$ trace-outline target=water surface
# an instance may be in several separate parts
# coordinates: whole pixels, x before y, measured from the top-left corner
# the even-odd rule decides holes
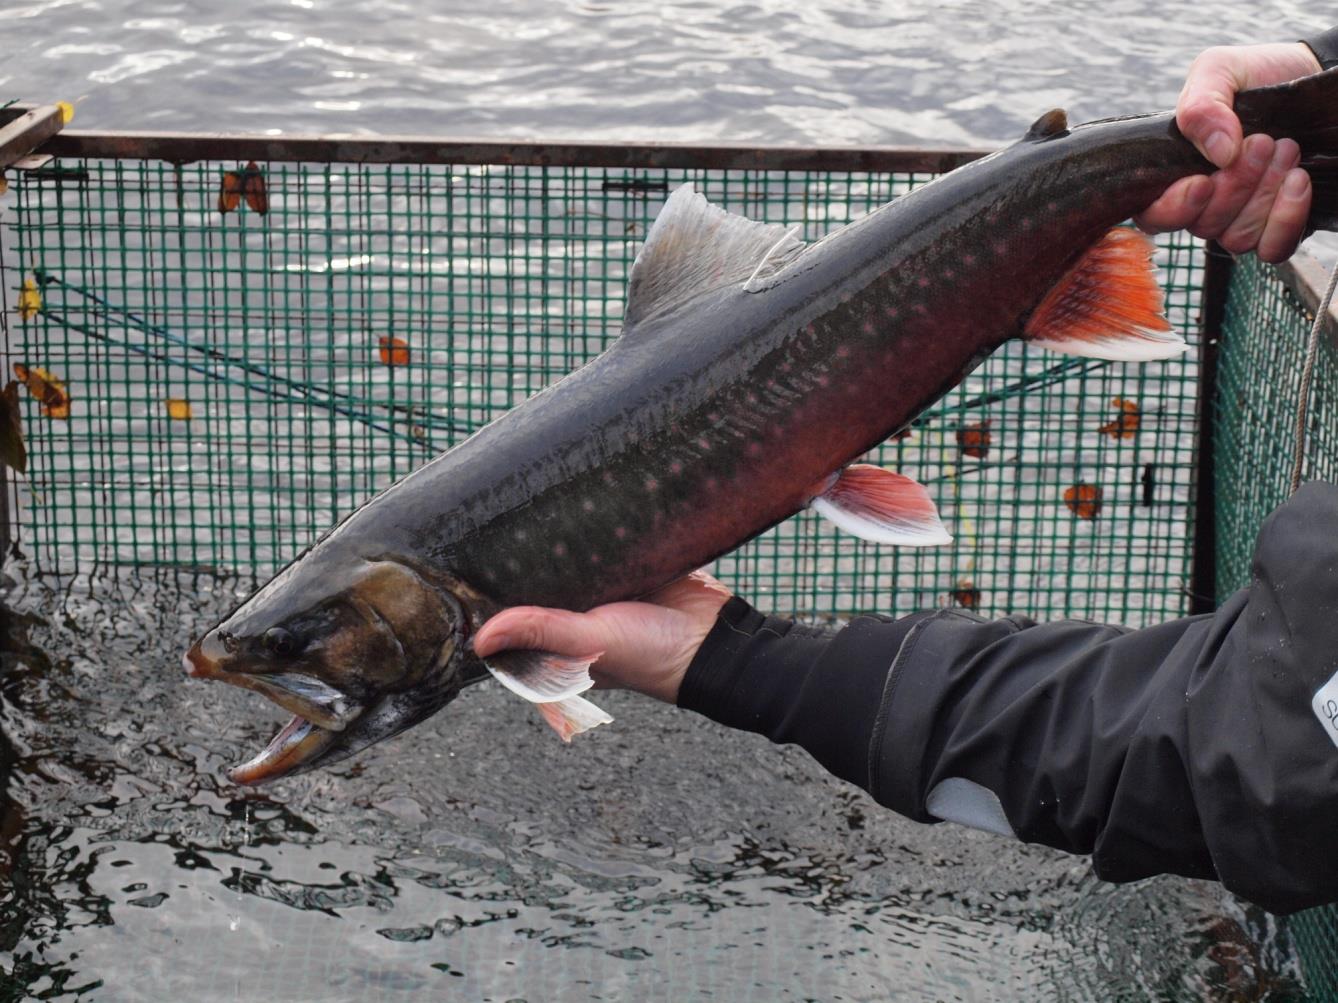
[[[253,793],[231,786],[221,772],[270,738],[282,716],[264,700],[231,687],[183,680],[179,647],[229,605],[244,585],[169,572],[75,584],[22,580],[11,589],[0,661],[6,806],[0,852],[5,888],[0,904],[0,1000],[37,998],[362,1001],[367,999],[556,1000],[1037,1000],[1286,999],[1297,990],[1287,944],[1264,913],[1242,908],[1212,884],[1165,877],[1125,887],[1095,881],[1086,860],[947,825],[921,826],[889,813],[792,750],[627,693],[601,695],[617,722],[564,747],[523,703],[492,684],[475,688],[424,725],[334,768]]]

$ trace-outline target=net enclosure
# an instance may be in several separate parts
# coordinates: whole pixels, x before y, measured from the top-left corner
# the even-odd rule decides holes
[[[872,151],[173,138],[64,133],[9,176],[0,204],[0,275],[6,379],[15,378],[28,451],[27,476],[9,475],[5,493],[12,544],[44,572],[74,573],[115,566],[171,565],[264,579],[368,497],[600,352],[619,335],[629,269],[661,204],[687,181],[729,212],[795,227],[810,241],[978,155],[978,151]],[[1073,615],[1138,626],[1204,608],[1245,581],[1255,529],[1285,492],[1288,458],[1273,445],[1287,437],[1296,394],[1287,384],[1303,352],[1307,306],[1273,269],[1212,256],[1186,236],[1160,236],[1157,257],[1171,323],[1193,348],[1177,360],[1140,366],[1060,357],[1012,341],[869,459],[925,483],[955,540],[944,548],[894,550],[856,541],[805,512],[718,561],[714,571],[761,608],[813,620],[950,605],[1048,619]],[[1312,983],[1338,1000],[1336,913],[1321,910],[1296,924]],[[1327,344],[1317,380],[1308,476],[1333,476],[1335,350]]]
[[[15,177],[5,225],[8,375],[27,374],[21,406],[31,454],[29,476],[17,481],[21,547],[43,566],[77,570],[94,566],[168,564],[267,576],[369,496],[597,354],[619,335],[628,271],[667,193],[687,182],[731,212],[796,227],[810,241],[932,178],[931,170],[851,170],[832,157],[824,168],[748,169],[553,164],[255,161],[241,148],[232,158],[174,161],[63,155]],[[1098,617],[1138,624],[1186,610],[1192,551],[1197,358],[1143,367],[1061,357],[1012,342],[872,459],[927,484],[956,542],[939,550],[897,550],[860,543],[803,514],[720,561],[716,571],[765,608],[813,619],[872,609],[904,611],[953,602],[983,611]],[[1172,321],[1194,339],[1201,254],[1188,241],[1165,239],[1159,249]],[[952,166],[971,155],[919,156],[928,166]]]

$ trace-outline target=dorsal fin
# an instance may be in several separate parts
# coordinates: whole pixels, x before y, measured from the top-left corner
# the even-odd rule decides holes
[[[658,215],[633,266],[630,277],[624,327],[626,331],[652,316],[667,312],[705,292],[726,285],[747,283],[750,287],[768,278],[806,246],[782,225],[758,223],[719,208],[694,191],[689,183],[676,188]]]
[[[1024,136],[1024,140],[1043,140],[1066,134],[1068,130],[1068,124],[1066,112],[1061,108],[1055,108],[1046,112],[1035,121]]]

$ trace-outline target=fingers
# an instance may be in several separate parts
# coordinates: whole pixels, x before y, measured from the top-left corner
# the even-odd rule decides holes
[[[1233,253],[1243,253],[1257,246],[1269,220],[1285,178],[1300,162],[1300,149],[1293,140],[1281,140],[1275,144],[1268,165],[1244,203],[1217,237],[1222,246]],[[1299,223],[1304,223],[1304,216]]]
[[[1242,144],[1240,156],[1230,167],[1217,172],[1213,177],[1214,192],[1208,204],[1195,222],[1188,227],[1195,235],[1209,239],[1218,239],[1240,214],[1259,186],[1270,166],[1276,145],[1272,138],[1262,134],[1256,134],[1247,138]]]
[[[1191,228],[1208,204],[1214,191],[1214,184],[1208,176],[1197,175],[1181,179],[1167,189],[1159,199],[1134,218],[1136,225],[1146,233],[1153,234]]]
[[[487,621],[473,639],[474,652],[482,659],[500,650],[523,648],[544,650],[569,655],[576,655],[603,650],[608,646],[608,640],[598,621],[588,615],[538,607],[523,606],[506,609]]]
[[[1305,170],[1294,169],[1288,172],[1280,188],[1262,234],[1258,242],[1257,253],[1262,260],[1273,263],[1284,261],[1291,256],[1303,235],[1312,199],[1312,182]]]

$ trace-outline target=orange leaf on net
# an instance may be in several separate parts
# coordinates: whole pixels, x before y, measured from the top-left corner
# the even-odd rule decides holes
[[[1119,413],[1114,420],[1101,426],[1098,432],[1116,439],[1131,439],[1135,437],[1139,428],[1141,419],[1141,412],[1138,403],[1120,398],[1113,398],[1112,405],[1119,409]]]
[[[1099,515],[1102,505],[1102,489],[1096,485],[1084,483],[1078,483],[1066,489],[1062,495],[1067,506],[1077,517],[1088,520],[1094,519]]]
[[[176,398],[167,398],[165,403],[168,416],[170,420],[187,421],[193,419],[193,408],[188,400]]]
[[[397,337],[387,336],[380,336],[379,341],[379,354],[382,364],[389,366],[409,365],[410,360],[409,346],[406,341]]]
[[[52,418],[63,419],[68,418],[70,413],[70,398],[63,383],[50,372],[40,367],[30,367],[20,363],[13,363],[13,370],[16,376],[32,396],[40,402],[42,414]]]

